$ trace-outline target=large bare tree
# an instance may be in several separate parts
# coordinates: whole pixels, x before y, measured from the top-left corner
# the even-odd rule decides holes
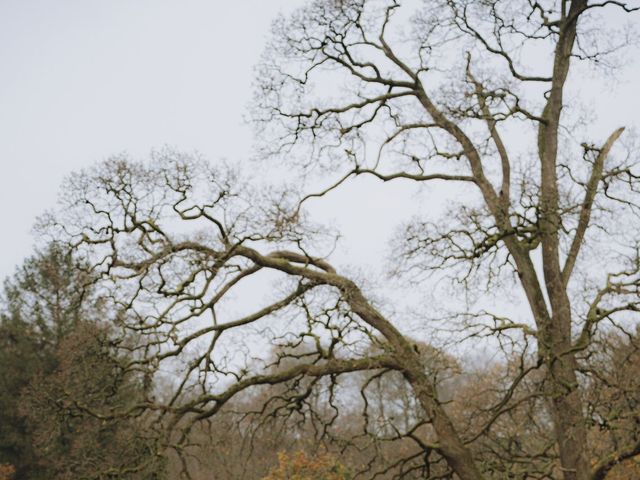
[[[279,26],[278,47],[287,53],[265,65],[262,93],[262,120],[268,120],[283,141],[276,147],[294,152],[296,146],[310,144],[320,147],[309,153],[315,162],[352,163],[343,178],[367,174],[384,180],[409,179],[419,182],[445,181],[465,184],[480,194],[481,202],[463,201],[452,219],[408,226],[405,249],[410,263],[421,269],[467,264],[462,276],[486,267],[490,282],[504,268],[517,273],[535,324],[522,330],[536,340],[539,362],[545,366],[550,406],[564,478],[589,478],[584,410],[579,391],[579,361],[600,321],[616,321],[616,312],[638,310],[638,273],[637,238],[630,238],[630,261],[619,270],[611,269],[586,302],[574,295],[576,265],[594,227],[602,227],[607,211],[619,226],[629,212],[633,220],[621,229],[624,236],[637,221],[638,170],[630,157],[609,158],[625,127],[591,138],[588,123],[582,126],[565,112],[568,93],[575,96],[584,68],[570,77],[571,66],[582,60],[604,65],[629,37],[614,34],[639,6],[633,2],[549,1],[447,1],[425,2],[415,10],[411,32],[399,31],[393,18],[402,14],[402,2],[318,2]],[[324,78],[344,82],[346,94],[337,100],[318,87]],[[537,271],[533,252],[540,253],[541,276]],[[377,141],[377,153],[367,156],[365,150]],[[520,326],[502,322],[500,329]]]
[[[68,179],[61,212],[48,222],[89,260],[100,277],[104,300],[113,306],[114,321],[145,339],[131,368],[180,373],[169,398],[149,397],[142,406],[166,413],[173,427],[166,444],[187,458],[190,426],[219,412],[239,393],[279,385],[265,401],[264,413],[311,416],[322,438],[336,435],[345,375],[364,371],[375,377],[401,373],[421,410],[404,429],[393,425],[396,438],[411,440],[415,450],[383,472],[364,469],[359,473],[437,478],[557,478],[581,480],[603,479],[615,465],[640,453],[640,434],[631,432],[608,448],[590,446],[588,432],[597,419],[585,392],[597,379],[597,340],[604,329],[615,328],[630,335],[640,307],[640,263],[638,239],[638,170],[621,125],[604,133],[591,130],[588,117],[578,117],[567,103],[579,104],[579,77],[591,63],[609,70],[630,37],[620,27],[640,6],[631,1],[434,0],[416,4],[385,0],[316,1],[275,25],[274,39],[259,70],[256,119],[265,138],[264,155],[287,158],[306,172],[317,165],[338,176],[327,189],[300,197],[245,188],[240,177],[168,151],[147,166],[119,158]],[[305,217],[305,202],[328,194],[351,178],[365,175],[385,181],[414,181],[428,189],[435,182],[448,182],[458,199],[441,219],[429,218],[409,221],[401,232],[394,270],[450,275],[462,289],[474,289],[493,299],[518,284],[529,308],[523,320],[470,305],[446,318],[456,340],[470,347],[491,337],[506,355],[485,392],[443,401],[439,369],[427,368],[421,350],[399,328],[402,317],[385,313],[358,280],[337,270],[319,250],[329,235]],[[267,304],[258,304],[260,278],[278,280]],[[364,417],[368,419],[371,380],[361,387]],[[277,359],[258,353],[264,343],[279,345]],[[638,419],[636,407],[626,407],[625,416]]]

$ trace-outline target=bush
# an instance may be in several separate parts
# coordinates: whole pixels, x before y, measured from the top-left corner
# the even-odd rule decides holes
[[[342,465],[334,459],[331,455],[325,454],[313,457],[309,457],[303,452],[298,452],[291,456],[284,452],[278,454],[279,463],[278,467],[274,468],[264,480],[348,480],[352,478],[347,468]]]

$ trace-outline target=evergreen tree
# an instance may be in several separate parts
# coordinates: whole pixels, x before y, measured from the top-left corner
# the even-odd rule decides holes
[[[99,478],[157,478],[164,466],[154,447],[156,435],[152,434],[146,419],[131,411],[132,405],[143,400],[147,388],[139,376],[126,370],[129,358],[116,349],[115,333],[104,324],[96,296],[92,294],[90,274],[56,243],[26,261],[5,284],[0,309],[0,463],[15,468],[14,480],[39,480]]]

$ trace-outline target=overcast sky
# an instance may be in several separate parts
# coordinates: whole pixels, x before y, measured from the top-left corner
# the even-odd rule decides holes
[[[300,4],[297,0],[188,1],[138,0],[55,0],[0,0],[0,213],[1,237],[0,277],[8,274],[32,248],[30,230],[36,216],[54,203],[61,180],[69,172],[123,151],[142,156],[154,148],[166,144],[187,150],[197,150],[212,158],[226,157],[234,160],[246,157],[251,144],[250,129],[243,125],[242,117],[251,92],[252,70],[264,46],[272,19],[279,13]]]
[[[198,150],[208,158],[241,161],[251,153],[251,129],[241,121],[251,98],[252,68],[259,59],[274,16],[302,4],[304,0],[239,0],[228,2],[217,0],[55,0],[0,0],[0,219],[0,277],[10,274],[15,266],[32,251],[33,238],[29,232],[37,215],[54,204],[62,178],[71,172],[124,150],[135,156],[144,156],[153,148],[167,144],[185,150]],[[594,102],[606,110],[605,117],[620,125],[639,126],[640,97],[638,93],[639,65],[625,69],[619,83],[606,92],[594,92]],[[379,196],[370,200],[390,212],[399,206]],[[344,206],[345,199],[339,192],[331,202]]]

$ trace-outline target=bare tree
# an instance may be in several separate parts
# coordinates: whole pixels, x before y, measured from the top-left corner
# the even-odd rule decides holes
[[[134,358],[126,369],[150,375],[174,371],[182,375],[166,399],[150,391],[146,399],[130,406],[132,416],[145,407],[166,414],[170,431],[165,444],[183,457],[184,475],[188,474],[189,432],[195,423],[218,413],[235,396],[248,389],[283,384],[266,402],[271,415],[296,415],[313,420],[319,437],[331,435],[331,430],[338,427],[340,376],[355,372],[376,370],[379,376],[399,370],[412,386],[428,420],[438,432],[440,444],[427,444],[410,429],[397,438],[411,438],[421,449],[410,457],[423,457],[426,449],[441,454],[456,469],[476,468],[438,399],[436,383],[425,367],[420,350],[369,302],[355,282],[339,274],[326,261],[306,254],[304,245],[318,236],[300,217],[295,223],[282,214],[291,212],[287,205],[254,193],[242,194],[232,187],[239,180],[208,168],[205,163],[169,153],[148,166],[115,158],[93,170],[72,176],[65,187],[64,207],[51,223],[92,264],[91,275],[100,278],[95,291],[104,292],[101,299],[116,325],[135,332],[141,343],[130,353]],[[230,296],[269,270],[284,276],[274,301],[230,320]],[[261,340],[283,352],[275,358],[259,354]],[[176,220],[205,228],[181,229]],[[248,309],[255,300],[243,294]],[[311,350],[298,348],[308,338]],[[361,390],[366,399],[370,390]]]
[[[546,370],[544,395],[548,396],[563,478],[590,478],[584,409],[579,390],[581,353],[588,349],[594,331],[604,320],[618,325],[625,312],[638,311],[638,269],[637,238],[625,239],[630,225],[637,225],[638,172],[632,157],[609,157],[624,128],[620,128],[591,142],[588,131],[565,113],[567,91],[573,95],[578,79],[568,74],[579,59],[605,65],[629,37],[612,35],[612,28],[599,26],[608,20],[623,23],[619,16],[633,13],[640,7],[632,2],[448,1],[426,2],[415,10],[411,34],[400,32],[394,19],[407,7],[398,2],[317,2],[277,26],[277,45],[286,55],[264,63],[260,118],[272,126],[270,134],[282,139],[275,150],[293,153],[301,146],[315,162],[331,162],[345,173],[327,192],[354,175],[372,175],[384,181],[407,179],[419,182],[447,181],[476,190],[440,223],[413,223],[406,228],[405,249],[408,268],[427,269],[457,268],[456,274],[465,282],[478,273],[488,286],[515,272],[531,309],[533,324],[522,325],[482,312],[494,322],[494,334],[515,328],[537,342],[538,364]],[[576,266],[586,241],[599,242],[594,229],[607,225],[607,234],[619,233],[627,251],[607,252],[612,270],[591,280],[603,283],[581,298],[577,295]],[[339,79],[346,86],[344,97],[329,100],[320,87],[323,78]],[[607,216],[620,226],[622,218],[630,222],[616,232],[606,220]],[[534,257],[539,251],[542,275],[538,274]],[[376,141],[379,149],[375,155],[365,153]],[[636,451],[636,445],[627,445],[619,454]],[[482,201],[471,199],[477,191]],[[518,134],[525,127],[530,135]]]
[[[131,409],[157,409],[173,427],[165,442],[183,458],[183,474],[188,476],[189,430],[219,412],[235,395],[279,384],[264,404],[271,414],[301,415],[314,421],[319,437],[333,436],[339,425],[343,377],[363,370],[375,376],[400,372],[422,412],[396,438],[412,442],[416,450],[383,471],[361,470],[358,475],[405,476],[413,472],[427,478],[558,478],[582,480],[603,478],[616,463],[639,454],[637,434],[598,450],[588,443],[588,430],[593,418],[584,396],[593,367],[594,338],[606,325],[623,330],[638,317],[640,276],[637,236],[628,232],[638,226],[638,172],[632,156],[617,147],[624,128],[590,142],[587,129],[566,113],[566,95],[576,81],[569,73],[579,59],[601,64],[618,51],[617,39],[600,26],[601,15],[634,13],[634,2],[562,2],[442,0],[408,8],[395,1],[351,0],[340,2],[317,1],[276,25],[274,43],[260,71],[257,114],[269,141],[267,154],[286,155],[307,168],[317,165],[341,172],[328,189],[299,199],[272,191],[248,190],[236,174],[212,169],[202,162],[166,151],[148,165],[117,158],[68,179],[60,212],[46,223],[90,262],[117,324],[134,331],[143,340],[129,368],[154,374],[165,370],[181,374],[168,398],[151,395]],[[450,182],[462,199],[440,220],[410,221],[401,234],[402,255],[395,258],[396,271],[448,272],[462,288],[488,294],[520,284],[530,311],[530,321],[510,319],[508,314],[467,308],[443,320],[460,331],[453,337],[472,346],[492,337],[506,356],[485,394],[468,403],[458,397],[443,403],[438,378],[426,367],[419,348],[397,328],[402,319],[386,314],[356,280],[337,271],[319,251],[328,239],[326,231],[305,219],[304,202],[325,195],[353,176],[370,175],[383,181]],[[278,279],[268,302],[260,304],[254,289],[261,278]],[[281,353],[275,360],[259,353],[261,344],[278,345]],[[586,247],[599,254],[603,265],[583,261]],[[345,86],[337,97],[326,84],[338,81]],[[407,34],[404,8],[412,10],[411,34]],[[361,389],[366,404],[372,390]],[[307,340],[313,349],[298,349]]]

